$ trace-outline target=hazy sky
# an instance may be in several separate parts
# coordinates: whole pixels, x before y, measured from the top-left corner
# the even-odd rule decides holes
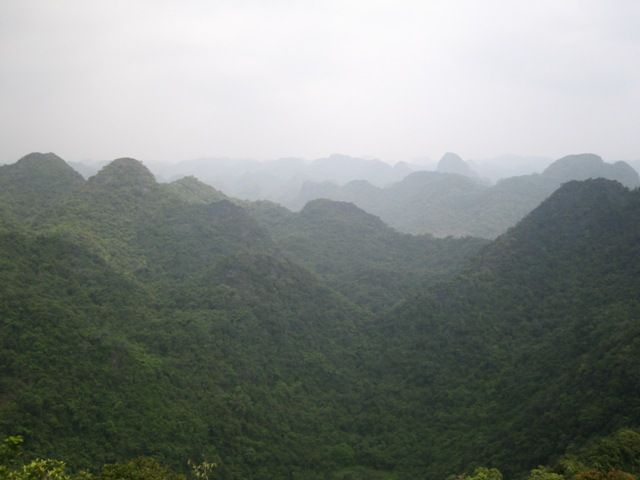
[[[203,156],[273,158],[283,156],[322,157],[334,152],[377,157],[389,161],[439,156],[448,149],[473,159],[507,152],[555,157],[570,153],[593,151],[608,160],[640,158],[640,0],[371,1],[184,1],[0,0],[0,162],[13,161],[29,151],[53,151],[67,159],[109,159],[126,155],[149,161],[174,161]]]

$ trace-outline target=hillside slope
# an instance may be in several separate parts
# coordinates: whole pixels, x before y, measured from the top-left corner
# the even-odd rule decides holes
[[[600,179],[565,184],[515,228],[484,248],[468,270],[451,282],[426,291],[421,298],[405,304],[377,325],[379,344],[371,362],[378,366],[370,374],[378,377],[378,408],[385,412],[387,430],[379,441],[393,444],[395,453],[408,438],[416,447],[396,457],[404,469],[433,477],[465,469],[471,464],[492,464],[513,475],[548,461],[554,453],[561,452],[573,441],[579,444],[594,435],[605,434],[625,425],[637,425],[640,421],[640,296],[640,192],[627,190],[618,183]]]
[[[310,478],[340,466],[332,458],[333,446],[354,443],[346,402],[360,395],[363,382],[354,377],[355,328],[369,316],[318,281],[315,276],[278,254],[267,233],[239,207],[225,200],[204,205],[185,202],[159,184],[142,164],[132,159],[118,159],[37,216],[24,233],[4,232],[0,238],[0,318],[1,358],[0,434],[24,434],[30,454],[65,458],[74,467],[85,467],[142,454],[152,455],[181,469],[186,458],[219,459],[222,478],[269,478],[294,474]]]
[[[249,212],[269,233],[283,253],[293,260],[319,275],[324,281],[356,303],[375,312],[380,312],[405,299],[414,292],[454,274],[487,242],[476,238],[452,239],[438,239],[428,235],[416,236],[400,233],[389,227],[376,217],[367,213],[350,203],[325,200],[310,201],[298,214],[267,202],[249,205]]]
[[[480,465],[495,466],[514,478],[561,455],[568,448],[640,423],[640,192],[605,179],[567,182],[508,232],[491,242],[404,236],[351,204],[316,200],[298,214],[267,204],[238,205],[226,200],[207,202],[208,188],[188,189],[186,197],[157,182],[140,161],[119,158],[89,180],[73,180],[45,201],[47,180],[37,162],[10,183],[16,193],[31,182],[40,208],[20,213],[11,194],[0,201],[3,216],[0,238],[0,435],[24,434],[29,456],[60,457],[76,469],[148,454],[182,471],[186,458],[219,462],[216,474],[221,479],[442,478]],[[408,295],[409,283],[428,272],[436,274],[416,295]],[[410,298],[389,311],[385,308],[404,296]],[[462,189],[468,179],[454,177]]]

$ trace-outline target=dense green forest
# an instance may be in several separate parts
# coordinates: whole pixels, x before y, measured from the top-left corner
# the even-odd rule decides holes
[[[349,203],[313,201],[297,214],[269,202],[239,202],[192,178],[163,185],[136,159],[117,159],[86,181],[54,154],[33,154],[0,169],[0,436],[6,439],[0,451],[0,479],[126,478],[263,479],[392,479],[437,478],[562,480],[628,480],[640,474],[640,469],[640,340],[640,192],[605,179],[567,182],[511,230],[491,242],[470,237],[458,239],[401,234]]]
[[[249,213],[263,226],[286,255],[317,274],[328,284],[357,304],[378,313],[405,299],[419,288],[424,288],[453,274],[488,241],[472,237],[439,239],[428,235],[415,236],[400,233],[389,227],[378,218],[363,211],[351,203],[322,200],[310,201],[299,213],[291,212],[285,208],[269,202],[256,202],[247,205]]]

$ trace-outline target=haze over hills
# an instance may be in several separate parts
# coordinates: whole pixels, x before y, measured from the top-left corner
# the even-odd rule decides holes
[[[309,162],[299,158],[284,158],[267,161],[243,159],[208,158],[181,162],[174,165],[152,165],[151,167],[159,177],[168,180],[190,175],[194,176],[231,196],[248,200],[269,200],[287,204],[297,195],[304,181],[331,181],[339,184],[358,179],[363,179],[375,185],[383,186],[402,179],[417,167],[404,162],[399,162],[393,166],[379,160],[359,158],[340,154],[334,154],[328,157],[317,159]]]
[[[470,235],[493,239],[515,224],[560,186],[564,182],[574,179],[580,180],[601,177],[616,180],[631,188],[637,187],[640,183],[637,172],[624,162],[609,164],[594,154],[567,155],[553,163],[541,173],[509,178],[499,181],[495,186],[487,186],[464,176],[448,173],[426,172],[415,172],[399,182],[384,188],[376,187],[363,181],[351,182],[343,186],[328,184],[306,183],[293,206],[298,208],[313,199],[322,198],[352,202],[364,210],[378,216],[391,226],[401,231],[412,233],[430,233],[437,236],[459,236]]]
[[[553,162],[553,158],[537,156],[509,154],[504,154],[493,157],[468,160],[470,165],[483,178],[489,179],[493,184],[502,179],[517,176],[527,175],[541,171]]]
[[[0,480],[640,480],[640,137],[637,133],[640,101],[640,1],[417,1],[165,1],[105,2],[1,0],[0,5],[0,401]]]
[[[470,165],[466,162],[458,155],[452,152],[446,152],[438,163],[436,171],[440,173],[445,173],[456,174],[472,178],[478,178],[478,174],[472,169]]]
[[[0,435],[24,434],[28,456],[62,457],[73,467],[92,468],[146,454],[180,471],[186,458],[203,457],[218,462],[217,479],[320,478],[387,479],[438,478],[488,464],[516,477],[563,454],[572,444],[588,446],[591,440],[640,423],[640,333],[638,329],[640,276],[640,197],[614,180],[568,181],[513,228],[493,242],[477,239],[443,239],[399,233],[350,203],[316,199],[296,214],[274,203],[234,201],[192,177],[161,185],[141,162],[126,157],[113,161],[86,182],[54,154],[32,154],[0,170],[2,186],[0,236]],[[422,171],[404,180],[421,184],[425,178],[448,178],[457,189],[488,188],[460,175]],[[636,449],[634,432],[623,431],[611,441]],[[623,460],[607,460],[609,468],[637,468]],[[566,173],[562,160],[550,170],[556,180]],[[605,468],[587,455],[581,468]],[[627,172],[626,166],[605,167],[610,175]]]
[[[263,195],[281,195],[278,190],[261,190],[261,184],[269,185],[266,179],[261,181],[261,177],[279,177],[319,181],[329,181],[340,184],[355,180],[365,179],[378,186],[384,186],[416,171],[438,171],[438,162],[423,158],[407,161],[399,161],[393,165],[386,162],[340,154],[334,154],[326,158],[309,161],[294,157],[288,157],[271,160],[263,160],[239,158],[223,158],[211,157],[189,160],[176,163],[164,163],[152,162],[147,165],[160,181],[167,181],[185,176],[193,175],[229,192],[237,190],[236,195],[241,198],[253,198],[262,195],[259,199],[277,200]],[[504,178],[534,173],[544,168],[553,162],[552,158],[511,154],[465,161],[457,154],[448,152],[452,155],[459,158],[466,164],[465,171],[472,170],[471,176],[479,176],[489,183],[494,183]],[[86,179],[96,174],[108,162],[100,161],[85,160],[66,162]],[[396,170],[397,174],[389,176],[389,166]],[[272,178],[268,181],[274,182],[278,179]],[[251,186],[257,190],[252,192]]]

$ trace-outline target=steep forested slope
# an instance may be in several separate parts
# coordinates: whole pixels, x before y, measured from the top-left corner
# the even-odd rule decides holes
[[[379,219],[361,210],[353,204],[326,200],[316,200],[308,203],[299,213],[292,213],[282,207],[265,202],[248,205],[250,214],[267,229],[276,243],[288,257],[318,274],[330,285],[356,303],[378,312],[385,310],[420,288],[424,288],[456,272],[486,241],[474,238],[452,239],[438,239],[428,235],[415,236],[400,233],[387,226]]]
[[[159,184],[139,162],[121,158],[103,169],[100,173],[35,217],[26,233],[5,233],[0,244],[2,252],[0,322],[3,364],[0,431],[4,434],[24,434],[32,454],[63,457],[76,466],[86,466],[142,454],[151,454],[180,467],[188,457],[223,458],[222,478],[266,478],[304,473],[307,478],[340,465],[331,457],[334,446],[352,444],[346,401],[355,397],[361,382],[353,376],[355,326],[368,315],[322,285],[313,275],[277,254],[267,234],[241,208],[226,201],[203,205],[186,203]]]
[[[218,478],[440,478],[481,465],[496,466],[511,475],[520,474],[592,439],[640,423],[640,194],[606,179],[567,183],[511,230],[486,246],[472,239],[447,240],[401,235],[350,204],[316,201],[297,214],[266,204],[239,205],[226,200],[206,202],[213,192],[192,180],[177,188],[159,184],[141,163],[119,158],[86,182],[71,175],[49,196],[46,175],[60,178],[65,166],[48,156],[39,161],[58,166],[44,176],[39,162],[8,182],[17,193],[22,181],[43,187],[27,210],[19,206],[32,197],[6,194],[1,198],[0,251],[0,435],[24,434],[28,454],[64,458],[75,469],[147,454],[182,470],[186,459],[219,461]],[[338,293],[337,288],[372,310],[394,303],[425,271],[439,274],[417,296],[376,318]]]
[[[426,291],[420,300],[406,303],[378,326],[380,348],[372,375],[379,375],[378,394],[388,430],[379,437],[392,445],[403,470],[440,476],[475,463],[492,464],[508,472],[520,472],[545,461],[574,442],[579,443],[594,435],[640,422],[640,257],[640,193],[606,180],[567,183],[515,228],[484,249],[469,270],[450,283]],[[408,438],[417,446],[411,450],[401,450]]]

